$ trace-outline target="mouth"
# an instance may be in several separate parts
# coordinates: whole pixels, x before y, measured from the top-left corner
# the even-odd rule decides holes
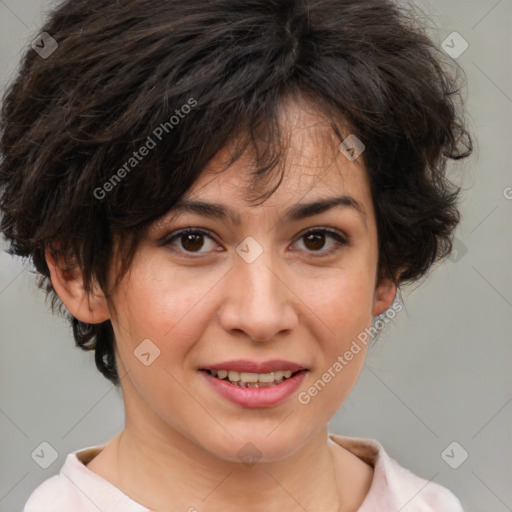
[[[203,375],[205,381],[216,394],[238,406],[246,408],[262,408],[275,407],[282,404],[296,392],[304,381],[309,370],[300,365],[284,361],[270,361],[262,363],[243,361],[231,361],[208,367],[199,368],[199,372]]]
[[[264,373],[242,372],[231,370],[219,369],[221,370],[207,369],[201,369],[200,371],[207,373],[217,379],[241,388],[261,388],[277,386],[301,373],[305,373],[307,369],[301,369],[296,371],[288,370],[280,370]]]

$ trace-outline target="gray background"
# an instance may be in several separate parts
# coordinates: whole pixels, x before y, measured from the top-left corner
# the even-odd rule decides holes
[[[464,186],[463,219],[457,231],[457,255],[436,268],[424,283],[402,291],[406,309],[380,337],[351,396],[330,423],[332,433],[379,439],[390,455],[416,474],[451,488],[460,498],[467,512],[512,510],[512,343],[512,276],[509,269],[512,251],[512,198],[512,178],[510,156],[512,126],[511,1],[437,0],[418,3],[428,17],[439,45],[455,30],[469,43],[469,47],[457,60],[467,73],[469,121],[478,142],[477,150],[463,172],[453,166],[450,177]],[[124,426],[120,394],[95,369],[92,353],[87,354],[74,347],[71,332],[62,319],[51,316],[28,268],[5,253],[2,242],[0,257],[0,512],[20,511],[32,489],[58,471],[70,451],[107,441]],[[43,14],[53,3],[40,0],[0,0],[0,88],[12,77],[24,47],[37,35]],[[48,469],[41,469],[30,456],[43,440],[51,444],[59,456]],[[469,458],[455,470],[440,455],[454,440],[459,444],[449,453],[452,466],[460,461],[466,450]]]

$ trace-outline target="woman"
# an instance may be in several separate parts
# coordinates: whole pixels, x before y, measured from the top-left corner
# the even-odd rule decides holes
[[[78,346],[94,351],[98,370],[122,389],[126,427],[108,443],[70,453],[59,473],[36,488],[24,511],[134,511],[303,510],[325,512],[419,510],[461,511],[461,504],[448,489],[413,475],[388,456],[378,441],[328,434],[327,423],[348,396],[359,375],[376,319],[400,308],[394,300],[399,286],[416,281],[451,250],[451,235],[458,222],[457,194],[443,174],[448,160],[468,157],[472,145],[456,107],[456,81],[444,70],[436,50],[414,20],[391,1],[173,1],[135,0],[123,2],[69,0],[54,10],[34,51],[27,52],[19,76],[5,97],[2,119],[2,229],[16,254],[31,258],[54,305],[64,305]]]

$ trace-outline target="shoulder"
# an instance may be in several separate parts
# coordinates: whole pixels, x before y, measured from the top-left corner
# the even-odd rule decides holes
[[[330,438],[375,468],[370,490],[358,512],[372,512],[377,510],[384,512],[395,510],[402,510],[402,512],[437,512],[441,510],[445,512],[463,512],[462,506],[459,500],[450,490],[431,480],[427,480],[416,475],[402,466],[387,454],[381,444],[373,439],[354,438],[334,435],[330,435]]]
[[[397,461],[392,458],[381,448],[382,470],[382,476],[386,481],[386,487],[399,498],[403,500],[404,512],[412,511],[423,512],[432,512],[442,510],[446,512],[463,512],[462,505],[456,496],[447,488],[433,481],[433,479],[427,480],[418,476],[400,465]]]
[[[90,472],[85,468],[83,457],[92,457],[100,450],[101,446],[82,449],[68,454],[58,474],[44,481],[33,491],[25,505],[23,512],[70,512],[89,512],[94,505],[93,500],[94,488],[91,484]]]
[[[78,508],[81,502],[78,489],[73,486],[70,482],[63,481],[64,475],[61,473],[51,477],[43,482],[33,491],[25,505],[23,512],[62,512],[72,510],[78,512],[87,510],[83,508]]]
[[[109,482],[85,466],[100,453],[105,445],[98,445],[69,453],[58,475],[53,476],[44,481],[33,491],[25,505],[23,512],[97,512],[101,510],[112,512],[149,512],[147,508],[135,502]]]

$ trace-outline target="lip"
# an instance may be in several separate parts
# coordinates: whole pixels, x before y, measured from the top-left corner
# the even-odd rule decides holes
[[[202,370],[217,370],[215,371],[223,370],[253,373],[268,373],[281,370],[288,370],[295,372],[307,369],[306,367],[297,363],[284,360],[271,360],[260,362],[245,360],[232,360],[216,364],[206,366],[199,368]]]
[[[293,394],[300,386],[308,371],[304,369],[291,377],[274,386],[259,388],[243,388],[237,385],[232,384],[227,381],[219,379],[213,376],[206,371],[200,371],[208,383],[218,393],[223,397],[238,405],[248,408],[262,408],[275,406],[283,402]]]

